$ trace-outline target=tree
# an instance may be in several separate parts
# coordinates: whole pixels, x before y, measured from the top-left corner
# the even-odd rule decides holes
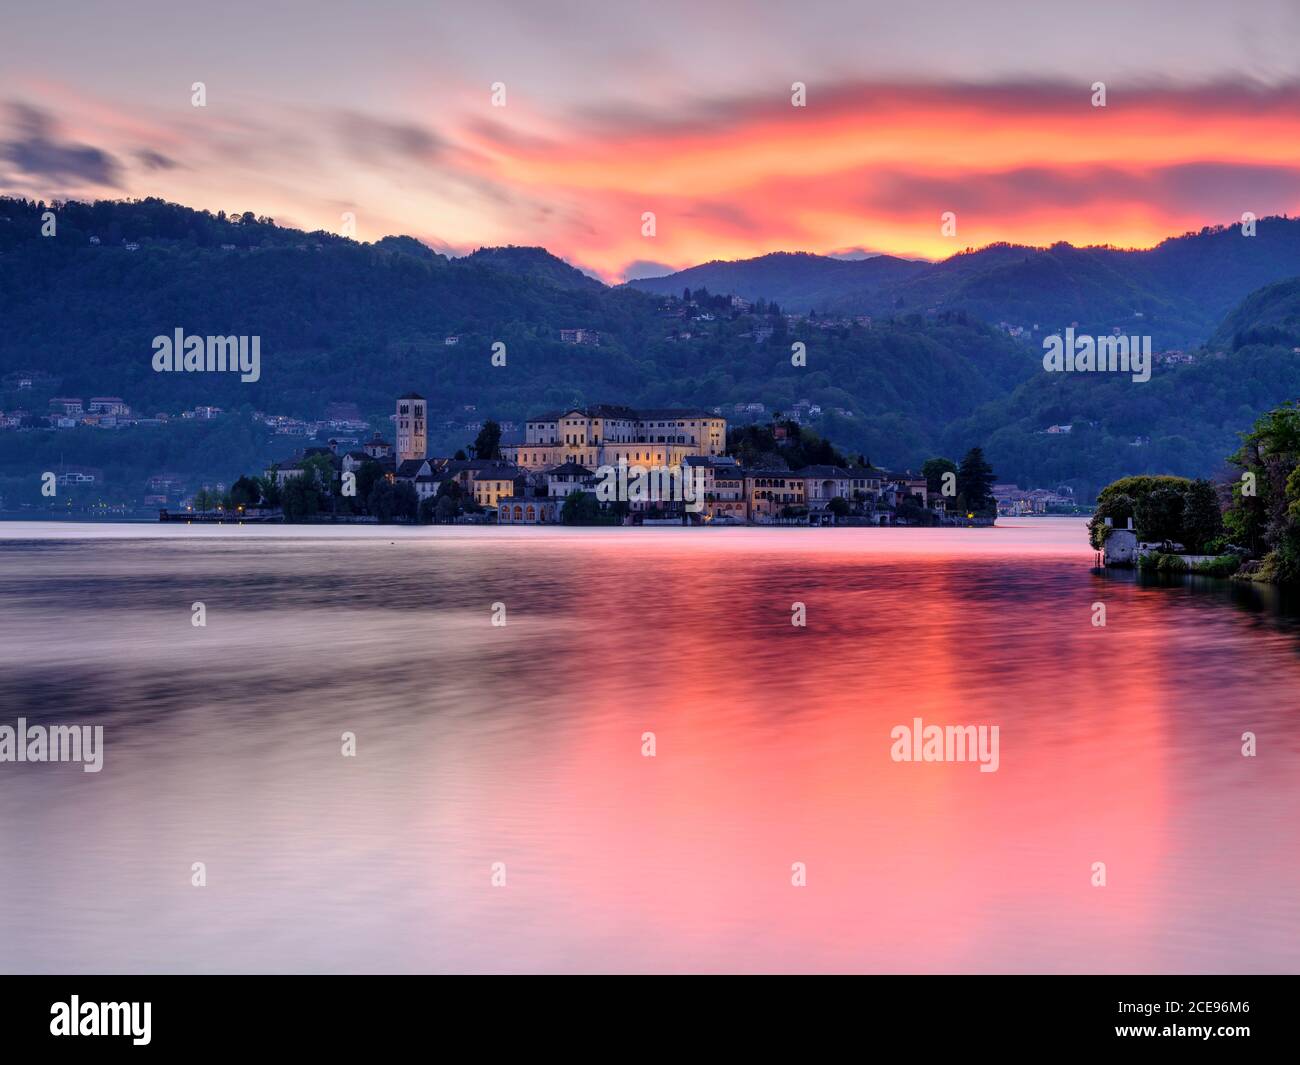
[[[384,477],[384,471],[381,465],[372,459],[368,459],[362,463],[361,467],[356,471],[357,500],[368,500],[376,482]]]
[[[1175,487],[1160,487],[1135,502],[1135,523],[1142,539],[1150,541],[1173,541],[1182,542],[1183,532],[1183,512],[1184,496],[1182,491]]]
[[[1214,487],[1208,480],[1198,479],[1190,484],[1183,496],[1182,541],[1190,553],[1201,553],[1210,542],[1220,536],[1223,530],[1222,516]]]
[[[413,485],[407,481],[401,481],[396,484],[394,488],[393,504],[394,516],[402,520],[413,521],[417,520],[419,505],[418,495]]]
[[[1251,431],[1243,436],[1243,445],[1228,460],[1243,471],[1241,478],[1233,484],[1233,503],[1224,517],[1225,528],[1233,540],[1264,556],[1261,573],[1265,578],[1283,582],[1300,582],[1300,475],[1295,471],[1300,470],[1300,404],[1287,402],[1257,419]]]
[[[593,493],[583,492],[571,492],[565,499],[561,509],[561,522],[566,525],[588,525],[598,523],[601,513],[600,504]]]
[[[321,508],[321,497],[314,479],[305,474],[288,478],[281,491],[284,516],[287,521],[300,521],[315,516]]]
[[[473,448],[476,458],[481,459],[495,460],[501,457],[500,447],[501,427],[496,421],[488,420],[477,435]]]
[[[305,481],[317,493],[319,504],[322,508],[328,502],[332,506],[336,487],[335,470],[331,457],[324,455],[313,455],[302,462],[303,473],[299,480]]]
[[[440,495],[434,501],[434,520],[439,523],[452,523],[458,515],[458,506],[452,497],[448,495]]]
[[[1090,542],[1094,549],[1103,550],[1111,528],[1126,528],[1134,515],[1135,501],[1132,496],[1121,493],[1113,493],[1106,497],[1104,489],[1102,494],[1105,498],[1100,497],[1095,512],[1088,525]],[[1109,517],[1110,525],[1106,522]]]
[[[230,502],[234,508],[256,506],[261,500],[261,486],[256,478],[241,475],[230,488]]]
[[[440,521],[449,521],[465,512],[473,501],[468,498],[460,483],[452,478],[447,478],[439,483],[435,498],[435,504]],[[446,506],[442,504],[446,499]]]
[[[273,474],[269,476],[265,476],[257,479],[260,491],[260,497],[267,507],[281,506],[282,497],[281,490],[277,477]]]
[[[957,471],[957,488],[967,510],[976,513],[984,513],[994,509],[995,505],[991,490],[996,477],[992,467],[988,464],[980,447],[972,447],[964,457]]]
[[[1114,528],[1125,528],[1130,518],[1134,518],[1134,524],[1140,531],[1141,525],[1136,519],[1138,504],[1155,491],[1163,488],[1176,491],[1180,496],[1184,494],[1190,482],[1184,478],[1165,475],[1137,475],[1122,478],[1108,485],[1098,494],[1096,511],[1089,523],[1090,542],[1095,549],[1102,550],[1108,534],[1105,519],[1109,517]]]
[[[433,496],[427,496],[420,500],[418,515],[418,520],[423,524],[429,524],[435,522],[435,509],[439,500]]]
[[[829,502],[827,508],[837,519],[845,517],[850,513],[851,507],[848,501],[842,497],[834,497]]]
[[[367,500],[367,510],[381,523],[389,523],[393,520],[395,511],[395,492],[394,485],[386,479],[380,479],[373,485]]]
[[[956,474],[958,470],[957,464],[948,458],[937,457],[926,460],[922,467],[922,473],[926,478],[928,495],[943,498],[943,474],[948,473]]]

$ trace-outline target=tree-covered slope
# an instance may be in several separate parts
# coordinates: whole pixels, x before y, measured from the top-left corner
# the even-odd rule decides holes
[[[813,255],[774,255],[732,263],[715,262],[664,277],[631,282],[634,287],[668,294],[703,283],[712,291],[775,301],[788,309],[853,314],[876,314],[963,310],[986,321],[1008,323],[1049,332],[1077,322],[1081,331],[1109,333],[1117,326],[1134,335],[1151,335],[1157,349],[1191,347],[1207,341],[1222,319],[1244,296],[1264,285],[1300,274],[1300,219],[1268,218],[1257,221],[1254,236],[1245,236],[1240,225],[1210,227],[1167,240],[1148,250],[1125,250],[1108,247],[1076,247],[1063,242],[1044,249],[1002,244],[966,251],[929,265],[887,259],[848,263]],[[872,274],[866,264],[880,262]]]

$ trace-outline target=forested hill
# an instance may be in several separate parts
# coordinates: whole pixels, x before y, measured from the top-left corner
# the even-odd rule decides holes
[[[900,463],[924,456],[947,423],[1002,395],[1032,369],[1034,359],[1003,335],[961,316],[861,326],[792,324],[763,306],[743,315],[702,293],[695,306],[601,284],[538,248],[497,248],[450,260],[405,237],[364,245],[331,234],[290,231],[253,216],[221,217],[155,201],[58,206],[56,237],[42,237],[38,206],[7,200],[0,203],[0,285],[9,313],[0,332],[0,366],[45,372],[58,379],[59,395],[122,395],[138,412],[175,411],[198,403],[317,417],[329,402],[353,402],[376,421],[388,417],[394,395],[412,388],[431,398],[431,418],[464,416],[466,405],[482,416],[513,420],[567,403],[608,401],[651,406],[763,404],[770,413],[806,399],[837,419],[847,447],[874,447],[881,458]],[[181,328],[190,334],[261,336],[261,379],[243,384],[233,375],[157,373],[151,368],[152,338]],[[600,344],[564,343],[561,329],[594,330]],[[809,349],[808,367],[791,365],[791,344],[801,338]],[[505,343],[506,366],[492,365],[492,344]],[[0,392],[0,407],[30,400]]]
[[[1201,351],[1191,365],[1160,364],[1149,382],[1043,373],[1038,339],[1014,339],[962,305],[932,313],[901,309],[875,315],[869,325],[841,315],[791,321],[764,301],[741,313],[723,293],[653,295],[628,287],[609,288],[537,247],[494,248],[451,259],[406,236],[362,244],[335,235],[286,229],[256,215],[219,216],[157,201],[54,205],[57,233],[42,237],[42,206],[0,199],[0,410],[44,413],[50,396],[121,396],[138,414],[172,413],[204,403],[243,413],[201,429],[0,431],[0,480],[28,475],[34,462],[56,461],[129,469],[128,478],[163,466],[225,480],[303,442],[260,435],[251,424],[252,410],[319,419],[330,404],[355,404],[377,429],[389,434],[393,397],[412,388],[429,397],[435,446],[455,448],[473,439],[464,426],[485,418],[519,422],[529,414],[567,404],[610,402],[649,406],[718,406],[736,422],[735,405],[762,404],[764,417],[805,400],[821,408],[812,425],[842,448],[889,467],[916,467],[927,458],[985,444],[1000,478],[1037,486],[1075,485],[1083,494],[1124,473],[1208,473],[1258,411],[1300,393],[1291,346],[1258,328],[1292,328],[1287,313],[1260,310],[1269,300],[1254,295],[1237,312],[1221,357]],[[260,336],[261,380],[242,384],[236,375],[153,372],[152,339],[180,328],[191,334]],[[976,293],[990,274],[976,263],[1001,263],[1009,286],[1026,250],[1001,247],[948,261]],[[1189,245],[1166,248],[1162,277],[1180,276],[1188,296],[1215,305]],[[1274,245],[1294,223],[1260,223],[1259,246],[1278,262],[1286,256]],[[1031,286],[1019,293],[1029,317],[1047,319],[1051,299]],[[1225,273],[1238,280],[1260,263],[1232,264],[1241,246],[1225,243]],[[565,343],[561,330],[594,330],[600,343]],[[36,388],[17,391],[18,371],[36,371]],[[807,366],[790,361],[795,342],[806,345]],[[492,347],[505,344],[505,366],[493,366]],[[897,284],[916,286],[928,275],[914,272]],[[1044,434],[1055,424],[1072,424],[1069,434]]]
[[[1080,331],[1109,334],[1117,325],[1127,333],[1152,335],[1157,348],[1183,348],[1206,342],[1226,314],[1249,293],[1272,282],[1300,275],[1300,219],[1268,218],[1257,221],[1254,236],[1244,236],[1242,225],[1218,226],[1168,239],[1150,250],[1124,250],[1108,247],[1076,247],[1063,242],[1044,249],[999,243],[927,265],[884,256],[852,263],[815,255],[776,254],[737,262],[714,262],[666,276],[632,281],[629,286],[658,293],[680,292],[683,284],[780,303],[785,309],[826,313],[901,314],[912,312],[963,311],[982,320],[1050,331],[1078,322]]]

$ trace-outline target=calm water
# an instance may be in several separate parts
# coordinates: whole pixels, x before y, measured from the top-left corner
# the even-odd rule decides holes
[[[0,971],[439,971],[1294,972],[1300,969],[1300,629],[1276,598],[1219,583],[1162,588],[1093,573],[1081,519],[1038,519],[987,530],[301,530],[14,524],[0,526],[0,722],[102,723],[107,753],[98,775],[71,765],[0,764]],[[890,730],[917,717],[934,724],[998,724],[1001,768],[892,762]],[[1258,757],[1241,757],[1241,733],[1258,734]],[[342,732],[357,734],[357,758],[340,756]],[[190,886],[193,862],[206,862],[208,886]],[[806,603],[807,628],[791,626],[791,603]],[[791,886],[792,862],[806,863],[807,887]],[[1107,863],[1107,887],[1090,886],[1096,861]],[[192,602],[206,604],[207,627],[191,625]],[[1092,603],[1107,604],[1107,626],[1092,626]],[[656,733],[656,757],[641,756],[645,731]],[[506,886],[491,886],[494,862],[505,862]],[[506,626],[492,626],[492,603],[505,603]]]

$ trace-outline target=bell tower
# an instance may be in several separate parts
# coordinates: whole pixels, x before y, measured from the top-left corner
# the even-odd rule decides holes
[[[401,462],[412,459],[424,460],[427,456],[427,421],[426,400],[418,394],[411,392],[400,397],[397,402],[396,417],[396,461],[400,466]]]

